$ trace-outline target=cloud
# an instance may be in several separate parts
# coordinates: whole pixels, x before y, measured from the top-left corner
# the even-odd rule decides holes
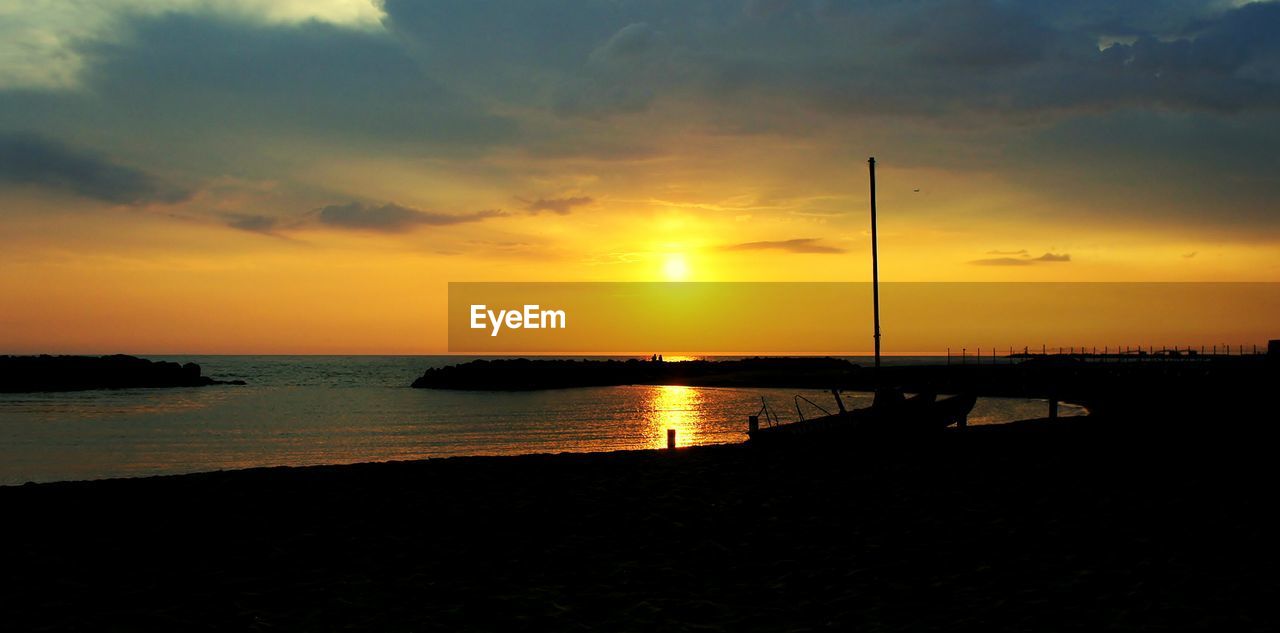
[[[1027,256],[1029,252],[1025,249],[1019,249],[1021,250],[1012,251],[990,250],[985,254],[992,255],[1009,256],[1013,255],[1022,256]]]
[[[1099,203],[1080,205],[1073,214],[1077,220],[1093,216],[1108,222],[1122,216],[1127,219],[1197,226],[1213,232],[1233,225],[1243,232],[1280,222],[1273,203],[1280,194],[1280,179],[1275,179],[1274,158],[1280,150],[1280,115],[1260,113],[1225,115],[1131,112],[1073,118],[1039,130],[1030,130],[1005,146],[1004,153],[1009,163],[1003,172],[1047,199],[1073,200],[1084,192]]]
[[[486,210],[463,214],[443,214],[423,211],[391,203],[378,206],[371,206],[356,202],[346,204],[330,205],[318,209],[315,213],[320,224],[331,227],[345,229],[392,233],[407,231],[418,226],[445,226],[479,221],[489,218],[505,215],[500,210]]]
[[[1007,254],[1020,254],[1024,257],[1001,257],[977,259],[968,262],[975,265],[990,266],[1028,266],[1039,263],[1071,262],[1071,257],[1068,253],[1058,254],[1047,252],[1038,257],[1033,258],[1027,257],[1025,249]],[[988,254],[1002,253],[999,251],[989,251]]]
[[[428,62],[447,81],[463,82],[497,98],[593,117],[647,110],[654,102],[701,102],[736,109],[773,103],[849,113],[938,118],[962,112],[977,116],[1016,113],[1048,115],[1119,110],[1135,106],[1198,110],[1276,109],[1280,104],[1274,32],[1280,27],[1280,4],[1259,2],[1237,6],[1221,0],[1171,0],[1117,5],[1091,2],[1085,11],[1050,3],[991,0],[923,0],[911,3],[807,1],[783,2],[662,3],[638,2],[532,4],[519,0],[493,2],[386,0],[386,23],[400,35],[430,50]],[[485,47],[473,46],[479,32],[502,32],[505,36]],[[801,126],[803,116],[773,124]],[[1118,40],[1128,41],[1100,50],[1099,42]]]
[[[228,213],[222,216],[227,226],[240,230],[276,236],[305,229],[316,224],[330,228],[387,233],[397,233],[406,232],[420,226],[443,226],[474,222],[506,214],[497,210],[487,210],[461,214],[446,214],[424,211],[391,203],[380,205],[369,205],[357,202],[323,206],[302,217],[283,218],[259,214]]]
[[[654,30],[647,23],[634,23],[623,28],[616,33],[603,45],[591,53],[590,58],[597,60],[606,60],[633,59],[644,54],[654,46],[655,36]]]
[[[29,134],[0,134],[0,183],[38,187],[113,204],[132,205],[179,202],[189,197],[190,192],[164,183],[156,177],[142,170],[120,164],[91,152],[75,149],[56,141]]]
[[[250,149],[267,139],[303,139],[334,142],[349,150],[374,144],[409,145],[417,152],[474,152],[515,135],[516,124],[458,92],[446,89],[417,63],[403,44],[385,30],[346,27],[324,22],[274,23],[232,18],[208,13],[125,13],[115,18],[120,36],[75,39],[76,51],[85,68],[79,74],[80,91],[0,91],[0,118],[13,117],[30,127],[52,120],[74,129],[89,120],[110,137],[133,132],[176,152],[194,145],[201,154],[224,151],[231,166],[242,162]]]
[[[215,13],[229,19],[258,24],[291,25],[313,21],[367,28],[376,26],[382,16],[376,2],[368,0],[221,0],[215,3],[203,0],[97,0],[90,6],[64,2],[8,2],[0,12],[4,18],[0,25],[0,87],[15,87],[41,89],[61,89],[76,88],[87,65],[83,53],[75,44],[88,40],[113,40],[122,36],[121,21],[127,16],[149,16],[185,12]]]
[[[280,225],[280,219],[268,216],[249,214],[229,214],[225,216],[227,222],[227,226],[245,231],[272,234]]]
[[[989,266],[1025,266],[1030,265],[1034,262],[1029,259],[1021,259],[1009,257],[1000,257],[996,258],[987,258],[969,261],[969,263],[976,265]]]
[[[570,213],[574,207],[588,205],[594,202],[593,198],[589,197],[566,197],[564,198],[538,199],[528,203],[526,209],[532,213],[537,213],[543,211],[549,211],[563,215]]]
[[[722,247],[722,250],[731,251],[758,250],[779,250],[794,253],[819,254],[836,254],[848,252],[844,249],[820,243],[820,238],[799,238],[790,240],[774,241],[761,241],[742,243]]]
[[[1195,258],[1198,253],[1198,252],[1194,251],[1192,252],[1186,253],[1182,255],[1182,258],[1189,259]]]
[[[666,76],[670,76],[670,60],[660,34],[647,23],[640,22],[627,25],[615,33],[603,44],[589,53],[582,68],[564,79],[554,94],[552,108],[555,113],[563,117],[582,116],[590,118],[599,118],[613,114],[644,111],[651,104]]]
[[[1007,5],[984,2],[940,2],[929,19],[917,21],[913,20],[899,28],[899,37],[907,36],[912,42],[917,58],[927,64],[951,67],[985,69],[1026,65],[1041,59],[1053,40],[1053,33],[1038,21],[1033,13]]]

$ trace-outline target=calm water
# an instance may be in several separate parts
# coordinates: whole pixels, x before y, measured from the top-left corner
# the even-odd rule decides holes
[[[786,419],[795,419],[793,396],[798,393],[829,409],[834,408],[830,393],[790,389],[747,389],[632,386],[496,393],[422,390],[407,387],[424,369],[467,360],[452,357],[273,357],[182,356],[150,358],[198,362],[209,377],[246,380],[250,385],[175,389],[142,389],[42,394],[0,394],[0,484],[180,473],[260,466],[324,464],[450,456],[656,448],[665,446],[667,428],[675,428],[680,445],[739,442],[745,439],[746,416],[759,410],[762,396]],[[1045,416],[1048,404],[1039,400],[982,399],[969,419],[974,425]],[[869,405],[869,394],[845,394],[850,406]],[[892,363],[918,363],[929,359],[895,358]],[[1064,416],[1084,412],[1066,404]],[[821,412],[806,408],[809,417]]]

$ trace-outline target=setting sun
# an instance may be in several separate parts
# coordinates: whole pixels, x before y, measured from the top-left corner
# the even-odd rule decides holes
[[[1033,0],[557,0],[0,0],[0,501],[4,558],[4,631],[136,630],[171,623],[208,631],[407,630],[943,630],[974,622],[998,630],[1256,630],[1277,619],[1280,561],[1265,499],[1274,495],[1275,395],[1280,372],[1280,0],[1037,1]],[[64,520],[64,506],[110,521]]]
[[[666,257],[663,267],[664,277],[670,281],[682,281],[687,279],[690,271],[684,255],[680,254],[671,254]]]

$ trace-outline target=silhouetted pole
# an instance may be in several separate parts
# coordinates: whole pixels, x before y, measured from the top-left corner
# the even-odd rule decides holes
[[[877,239],[875,168],[875,157],[868,158],[870,182],[871,241],[873,268],[874,358],[874,366],[878,369],[881,363],[880,357],[881,353],[881,335],[879,313],[878,280],[878,262]]]
[[[668,449],[676,449],[676,429],[667,429],[667,445]]]

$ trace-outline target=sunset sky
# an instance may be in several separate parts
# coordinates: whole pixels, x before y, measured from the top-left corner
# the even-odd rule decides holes
[[[1280,281],[1280,3],[1203,0],[1031,2],[933,0],[563,1],[176,0],[0,1],[0,353],[434,353],[446,350],[445,301],[448,281],[864,281],[870,278],[866,158],[877,157],[882,279],[894,281]]]

